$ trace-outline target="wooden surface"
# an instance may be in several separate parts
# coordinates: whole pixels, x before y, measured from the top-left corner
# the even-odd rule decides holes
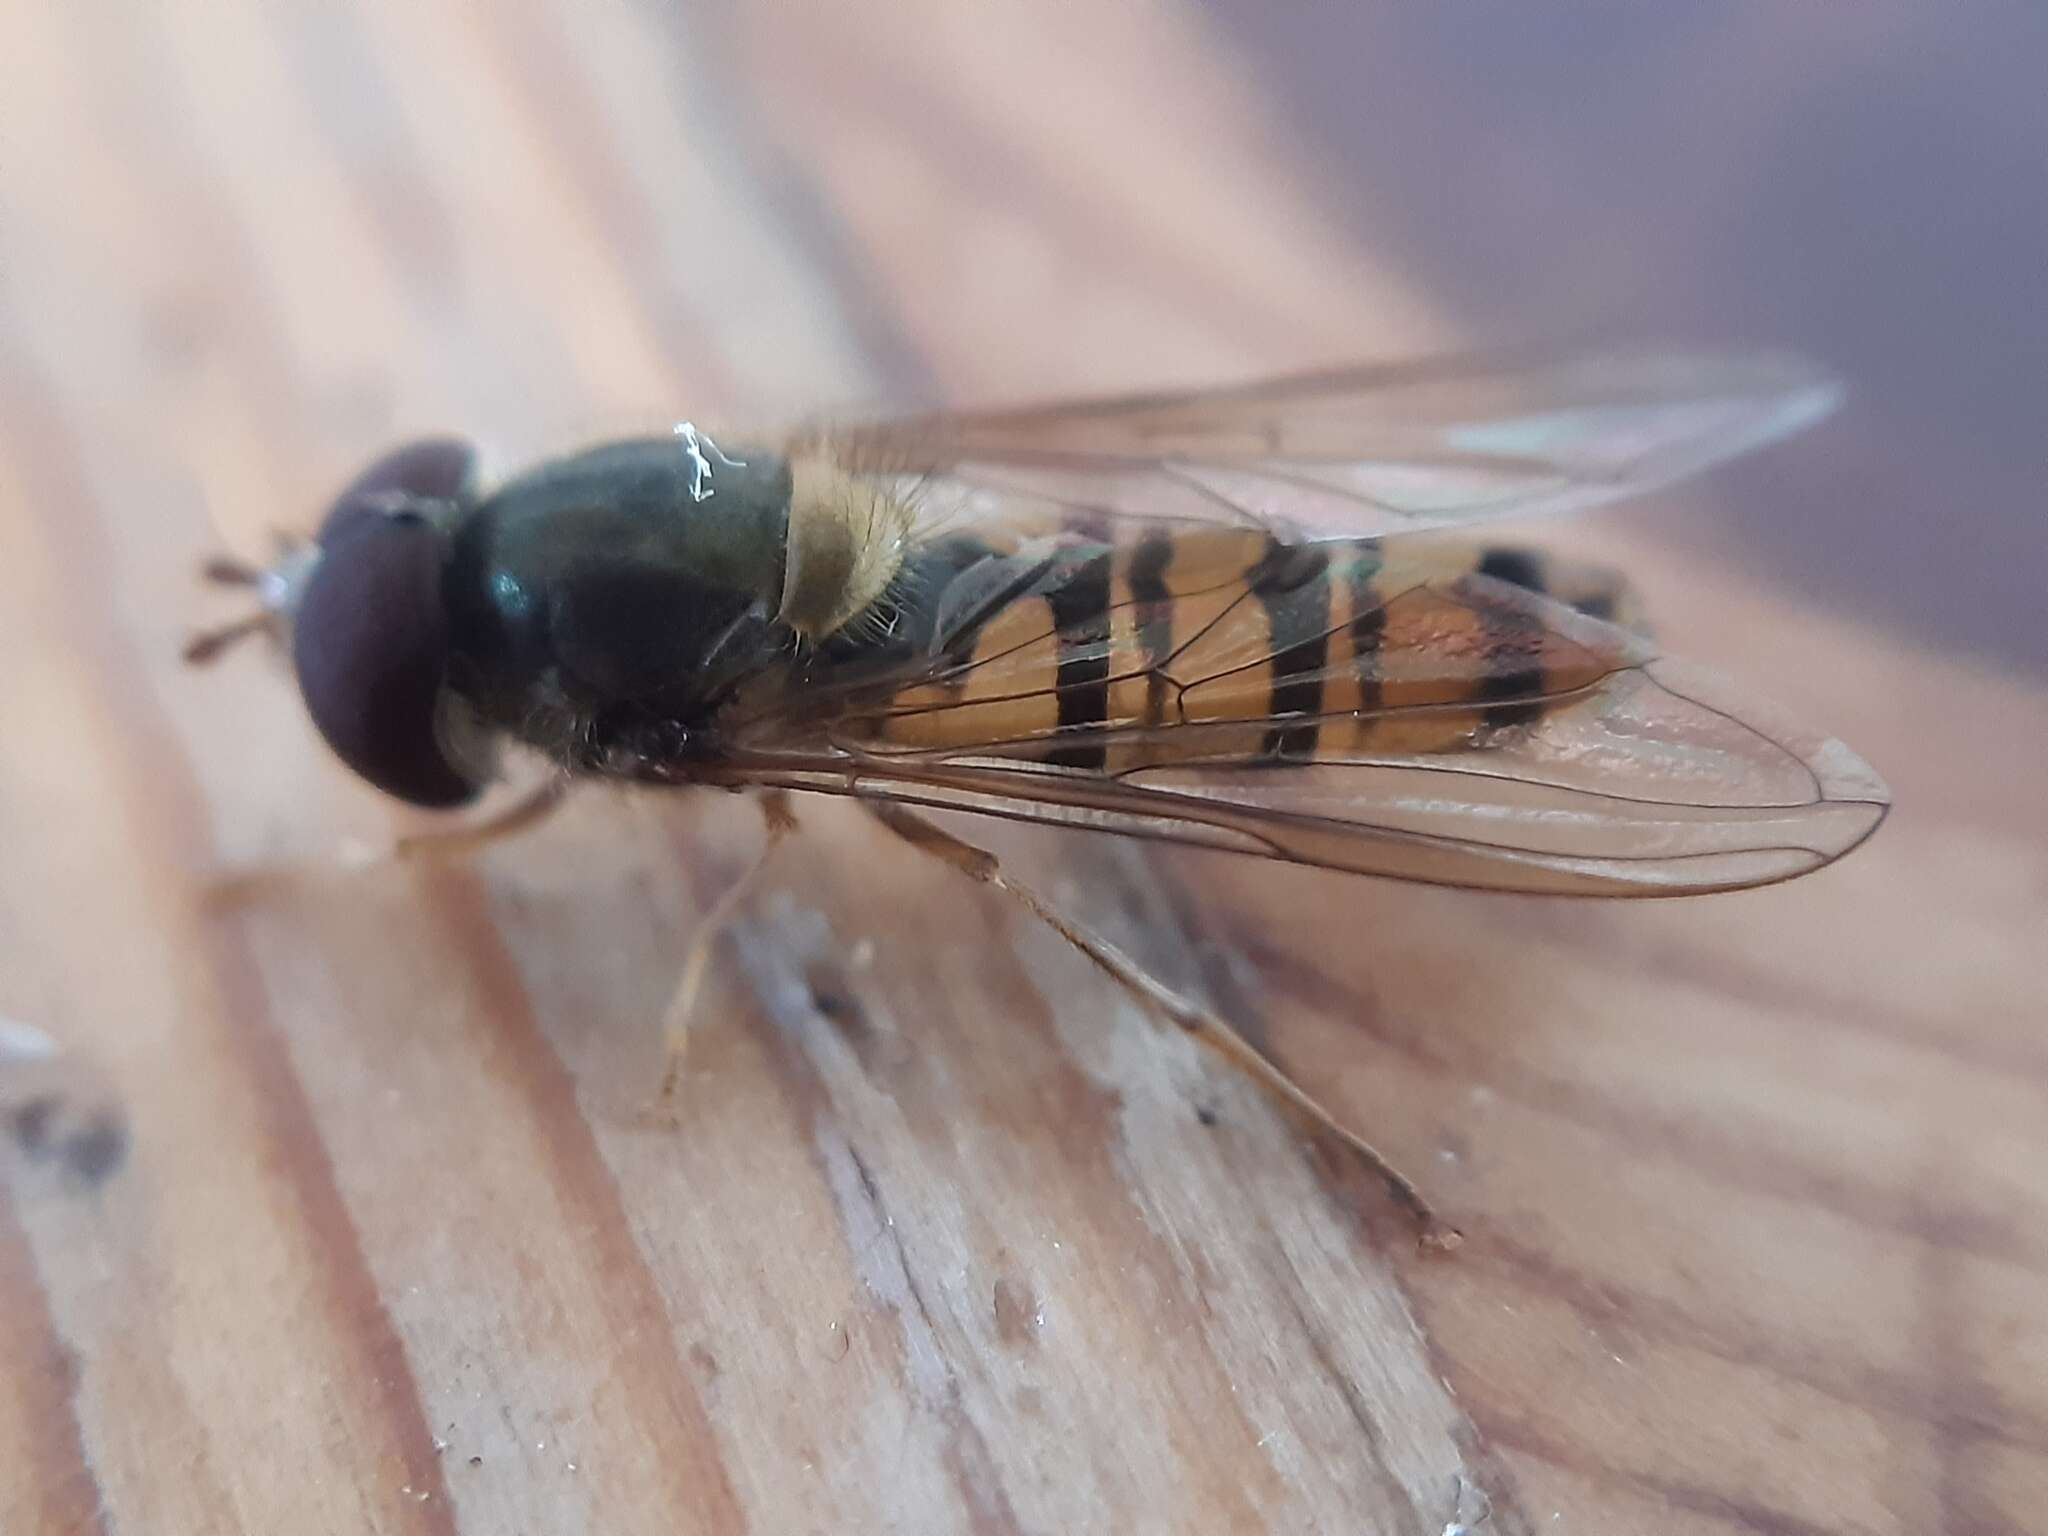
[[[1822,877],[1751,895],[1624,908],[1477,897],[1007,830],[993,844],[1176,982],[1203,992],[1419,1176],[1470,1235],[1454,1260],[1418,1260],[1364,1187],[1317,1164],[1252,1092],[1156,1031],[1070,952],[835,807],[816,808],[722,949],[678,1131],[640,1122],[681,942],[755,844],[736,801],[587,797],[542,831],[464,868],[351,870],[336,851],[387,837],[391,818],[322,755],[279,672],[246,655],[201,676],[177,666],[180,633],[217,611],[189,579],[219,529],[252,552],[396,434],[450,426],[518,458],[621,424],[853,401],[984,398],[1235,374],[1459,340],[1389,201],[1379,242],[1334,211],[1366,192],[1292,127],[1296,94],[1246,24],[1153,4],[743,7],[27,4],[0,9],[0,1012],[61,1048],[37,1062],[9,1035],[0,1229],[0,1530],[28,1532],[1068,1531],[2001,1533],[2048,1525],[2048,1041],[2042,1027],[2048,693],[2038,673],[1948,650],[1836,580],[1816,607],[1796,559],[1767,572],[1713,535],[1728,509],[1711,488],[1562,533],[1638,570],[1668,640],[1815,714],[1887,773],[1901,807],[1871,847]],[[1850,421],[1733,478],[1750,497],[1800,489],[1802,454],[1851,465],[1871,435]],[[1925,514],[1867,478],[1857,549]],[[1984,513],[2038,528],[2039,502]]]

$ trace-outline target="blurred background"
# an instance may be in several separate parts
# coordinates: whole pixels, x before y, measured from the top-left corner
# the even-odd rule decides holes
[[[1822,445],[1760,480],[1728,482],[1725,551],[1826,601],[1904,628],[1932,646],[1968,648],[2037,673],[2048,660],[2048,638],[2032,619],[2048,570],[2038,501],[2048,460],[2038,440],[2048,376],[2048,198],[2032,184],[2048,155],[2048,118],[2036,86],[2048,49],[2048,17],[2038,7],[1989,5],[1956,12],[1881,2],[1848,16],[1817,7],[1727,8],[1683,1],[1650,9],[1579,8],[1569,16],[1488,7],[1368,8],[1338,19],[1313,8],[1222,8],[1227,36],[1259,75],[1346,227],[1474,336],[1586,331],[1780,339],[1827,361],[1852,381],[1853,408]]]
[[[80,67],[23,78],[10,105],[9,285],[73,368],[121,321],[145,320],[162,379],[200,385],[258,368],[280,322],[293,326],[289,386],[340,461],[451,409],[522,456],[607,417],[1056,391],[1399,351],[1452,332],[1462,341],[1659,336],[1798,345],[1844,372],[1856,404],[1823,445],[1731,484],[1718,525],[1729,556],[1928,640],[2039,671],[2048,643],[2030,617],[2048,559],[2029,500],[2039,489],[2048,202],[2036,185],[2048,129],[2035,102],[2048,20],[2030,4],[1973,6],[1968,23],[1909,4],[1743,11],[1685,0],[1632,14],[1597,6],[1563,18],[1491,7],[1119,6],[1086,20],[1027,6],[908,9],[602,6],[578,24],[526,3],[487,26],[460,10],[399,22],[341,7],[280,6],[255,27],[235,8],[170,8],[82,47]],[[238,523],[300,516],[299,486],[208,481],[195,444],[174,487]],[[37,6],[22,6],[16,69],[65,46]],[[147,169],[123,153],[143,121],[161,137]],[[487,341],[495,366],[479,379],[460,360]],[[385,327],[411,338],[411,356],[389,358]]]
[[[2040,1039],[2047,739],[2048,12],[2038,5],[1606,6],[957,3],[10,3],[0,4],[0,1016],[34,1023],[132,1125],[129,1165],[52,1171],[43,1121],[23,1131],[1,1195],[1,1402],[0,1523],[8,1530],[1082,1528],[1446,1529],[1489,1505],[1495,1530],[2020,1532],[2048,1505],[2048,1048]],[[1295,1177],[1284,1134],[1212,1150],[1185,1107],[1214,1082],[1149,1045],[1086,971],[907,870],[841,817],[737,932],[721,1000],[741,1043],[709,1047],[719,1097],[678,1145],[601,1113],[594,1085],[635,1081],[682,933],[752,846],[735,816],[685,807],[652,839],[602,799],[465,874],[317,882],[246,908],[220,902],[220,872],[388,831],[387,810],[328,764],[280,677],[244,659],[197,677],[176,664],[183,632],[224,612],[190,577],[222,541],[255,555],[395,437],[457,429],[509,464],[621,428],[1201,382],[1365,358],[1579,339],[1792,346],[1842,371],[1850,404],[1818,432],[1672,495],[1554,531],[1638,572],[1664,639],[1776,694],[1868,755],[1899,793],[1892,825],[1838,871],[1755,897],[1617,912],[1348,884],[1189,856],[1003,841],[1162,970],[1209,994],[1428,1182],[1475,1234],[1458,1267],[1414,1271]],[[777,1013],[777,953],[868,938],[879,1038]],[[1239,1387],[1271,1377],[1287,1432],[1235,1417]],[[583,1473],[525,1447],[581,1432]]]

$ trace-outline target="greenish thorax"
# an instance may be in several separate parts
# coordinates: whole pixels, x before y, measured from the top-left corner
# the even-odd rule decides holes
[[[725,452],[687,426],[671,437],[610,443],[513,478],[470,510],[454,529],[443,589],[452,627],[450,683],[496,723],[520,735],[528,702],[536,692],[579,712],[644,701],[676,711],[715,684],[723,662],[773,628],[783,589],[791,484],[787,461],[761,450]]]

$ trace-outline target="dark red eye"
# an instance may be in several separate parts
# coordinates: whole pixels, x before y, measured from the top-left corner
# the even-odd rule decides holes
[[[476,456],[471,444],[452,437],[415,440],[386,453],[353,479],[336,498],[315,537],[325,547],[336,534],[359,525],[374,513],[387,515],[413,501],[444,502],[460,501],[468,490]]]
[[[441,584],[446,547],[444,533],[410,506],[416,500],[446,501],[462,495],[471,457],[464,444],[439,441],[409,445],[381,459],[346,489],[321,527],[319,557],[294,615],[292,651],[305,707],[329,745],[358,774],[387,793],[421,807],[450,807],[473,799],[482,786],[447,750],[440,695],[448,662],[448,634]]]

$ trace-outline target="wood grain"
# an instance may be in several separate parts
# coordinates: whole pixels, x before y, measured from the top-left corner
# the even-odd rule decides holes
[[[2048,1502],[2048,1056],[2041,1021],[2048,809],[2019,772],[2048,754],[2048,693],[2038,679],[1925,648],[1872,613],[1817,614],[1657,524],[1610,516],[1562,534],[1638,571],[1670,641],[1776,690],[1868,751],[1902,806],[1871,847],[1817,879],[1735,898],[1617,907],[1454,895],[1004,829],[991,845],[1171,981],[1204,995],[1418,1175],[1470,1234],[1455,1260],[1419,1261],[1367,1186],[1314,1157],[1254,1092],[1157,1030],[1056,941],[835,806],[814,807],[721,948],[677,1128],[640,1115],[659,1060],[658,1020],[692,923],[750,858],[758,834],[734,800],[587,795],[534,835],[461,866],[356,868],[336,852],[389,837],[389,812],[327,761],[280,677],[248,655],[196,676],[176,663],[181,631],[213,611],[189,575],[222,537],[253,552],[394,435],[455,427],[516,458],[641,421],[1171,382],[1453,342],[1457,324],[1339,223],[1271,88],[1197,12],[1160,5],[1069,9],[1041,4],[770,7],[112,4],[0,10],[0,719],[0,1011],[61,1047],[1,1064],[0,1529],[32,1531],[1301,1531],[2020,1532]]]

